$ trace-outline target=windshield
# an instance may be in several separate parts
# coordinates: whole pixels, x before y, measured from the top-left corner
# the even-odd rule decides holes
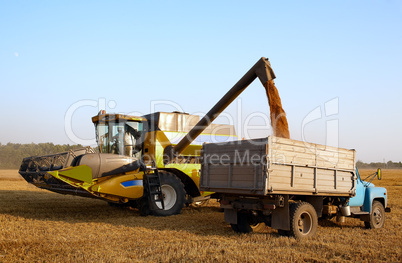
[[[132,157],[140,157],[141,153],[142,141],[143,135],[143,122],[126,121],[128,122],[118,122],[96,123],[96,135],[100,153],[110,153],[124,155]]]

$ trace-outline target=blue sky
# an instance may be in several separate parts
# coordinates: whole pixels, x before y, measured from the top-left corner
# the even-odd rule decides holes
[[[356,148],[358,158],[364,161],[402,161],[402,120],[402,80],[402,1],[171,1],[0,1],[0,62],[1,118],[0,143],[28,143],[35,142],[74,143],[66,134],[65,115],[71,107],[87,104],[74,111],[70,123],[77,137],[88,140],[94,137],[94,130],[90,118],[100,110],[95,104],[104,101],[108,112],[148,114],[153,102],[155,111],[177,111],[172,102],[188,113],[207,112],[242,76],[262,56],[268,57],[277,77],[275,81],[289,120],[291,138],[302,139],[302,130],[307,141],[325,144],[328,131],[336,121],[339,147]],[[268,115],[267,99],[260,83],[255,82],[240,96],[240,100],[229,107],[226,112],[236,119],[236,127],[241,136],[245,135],[240,127],[249,114],[261,112]],[[302,126],[306,116],[317,108],[321,109],[322,117]],[[338,112],[329,116],[324,111],[326,103],[335,99]],[[272,131],[268,128],[248,133],[246,137],[268,136]],[[254,118],[251,123],[263,124],[262,118]],[[226,122],[225,117],[215,122]]]

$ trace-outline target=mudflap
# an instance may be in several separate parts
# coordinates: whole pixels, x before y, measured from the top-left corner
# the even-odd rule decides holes
[[[225,208],[224,211],[224,218],[225,222],[232,224],[236,224],[238,223],[237,218],[237,210],[235,209],[231,209]]]
[[[274,229],[289,231],[290,229],[290,220],[289,201],[289,197],[288,195],[284,195],[284,206],[282,207],[278,207],[273,210],[272,209],[271,226]]]

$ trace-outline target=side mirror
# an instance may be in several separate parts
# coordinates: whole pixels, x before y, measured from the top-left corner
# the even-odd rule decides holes
[[[380,168],[378,168],[376,173],[378,180],[381,180],[382,178],[382,173]]]
[[[376,172],[371,174],[361,181],[365,181],[364,184],[367,185],[373,181],[377,176],[378,180],[381,180],[382,178],[382,173],[380,168],[378,168]],[[370,180],[367,180],[368,179]]]

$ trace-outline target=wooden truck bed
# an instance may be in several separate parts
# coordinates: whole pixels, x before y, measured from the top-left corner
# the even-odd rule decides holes
[[[202,152],[202,163],[200,183],[200,190],[220,193],[254,195],[261,195],[278,194],[350,196],[354,195],[355,159],[355,151],[351,150],[309,143],[300,141],[270,136],[266,138],[250,140],[244,140],[227,143],[204,144]]]

